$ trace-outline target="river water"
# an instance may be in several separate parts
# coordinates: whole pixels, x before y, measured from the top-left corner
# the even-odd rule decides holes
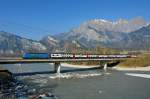
[[[19,89],[18,87],[22,85],[21,90],[25,89],[25,90],[24,94],[20,94],[17,96],[12,96],[16,98],[13,99],[66,99],[150,99],[150,79],[147,78],[137,77],[126,75],[126,73],[135,73],[146,74],[150,74],[150,72],[128,71],[123,71],[109,70],[105,71],[98,69],[86,69],[66,68],[61,68],[62,72],[61,74],[55,74],[51,73],[53,70],[53,66],[45,63],[46,64],[25,64],[21,66],[19,65],[5,65],[4,67],[8,69],[12,72],[17,74],[18,73],[37,72],[42,73],[44,74],[39,74],[27,76],[18,76],[16,77],[17,81],[21,82],[21,84],[16,86]],[[9,99],[10,97],[4,96]]]

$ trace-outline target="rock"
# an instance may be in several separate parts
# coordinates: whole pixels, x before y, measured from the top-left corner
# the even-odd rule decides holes
[[[0,69],[0,78],[3,79],[11,79],[12,75],[12,73],[5,69]]]
[[[3,84],[7,84],[8,83],[13,79],[12,74],[11,72],[5,69],[0,67],[0,83]]]

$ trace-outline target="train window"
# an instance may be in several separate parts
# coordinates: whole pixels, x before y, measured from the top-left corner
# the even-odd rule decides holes
[[[62,57],[73,57],[73,54],[62,54]]]
[[[62,55],[60,54],[51,54],[51,57],[62,57]]]
[[[87,57],[87,55],[77,54],[79,55],[75,55],[75,57]]]

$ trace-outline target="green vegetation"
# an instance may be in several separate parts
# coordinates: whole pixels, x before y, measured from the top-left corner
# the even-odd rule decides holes
[[[120,62],[119,66],[126,67],[143,67],[150,66],[150,54],[141,54],[136,57],[138,58],[127,59],[121,62]]]

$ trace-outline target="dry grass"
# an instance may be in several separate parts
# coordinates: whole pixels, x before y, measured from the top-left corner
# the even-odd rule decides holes
[[[143,54],[139,55],[137,58],[129,59],[125,60],[120,63],[119,66],[130,67],[143,67],[150,66],[150,55],[148,54]]]

